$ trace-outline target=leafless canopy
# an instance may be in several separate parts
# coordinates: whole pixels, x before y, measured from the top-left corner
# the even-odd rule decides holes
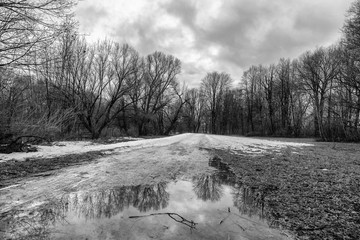
[[[74,0],[0,0],[0,66],[4,66],[17,63],[18,65],[29,64],[26,60],[30,54],[34,52],[40,45],[48,42],[54,40],[55,35],[61,31],[62,24],[62,20],[69,16],[70,16],[70,9],[74,4]]]

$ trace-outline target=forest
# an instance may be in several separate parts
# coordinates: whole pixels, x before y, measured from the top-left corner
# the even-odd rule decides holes
[[[165,135],[187,132],[255,136],[312,137],[325,141],[360,141],[360,0],[355,1],[348,10],[342,30],[342,39],[330,46],[318,47],[305,52],[295,59],[283,58],[273,64],[250,66],[244,73],[239,84],[234,86],[232,78],[228,73],[215,69],[204,76],[198,88],[188,88],[186,82],[180,82],[181,60],[170,54],[157,51],[143,57],[128,43],[120,43],[105,39],[94,43],[88,41],[79,30],[72,11],[77,1],[67,0],[13,1],[5,0],[0,3],[0,143],[21,136],[36,136],[47,139],[74,139],[125,136]]]

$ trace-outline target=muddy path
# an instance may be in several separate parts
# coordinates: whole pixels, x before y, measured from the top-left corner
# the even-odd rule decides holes
[[[79,164],[66,164],[49,172],[45,169],[14,179],[8,178],[5,187],[0,188],[0,238],[11,239],[191,239],[292,239],[291,234],[271,227],[263,213],[263,204],[257,193],[247,186],[242,186],[227,166],[206,149],[219,149],[238,154],[250,154],[255,155],[278,152],[285,148],[297,149],[304,146],[301,144],[199,134],[185,134],[166,138],[133,142],[103,148],[99,146],[93,147],[99,151],[88,155],[89,161],[84,160],[84,152],[78,155]],[[76,155],[63,155],[61,159],[76,159]],[[39,159],[21,160],[30,166],[32,161],[38,163]],[[52,166],[60,166],[55,160]],[[21,162],[15,162],[20,166]]]

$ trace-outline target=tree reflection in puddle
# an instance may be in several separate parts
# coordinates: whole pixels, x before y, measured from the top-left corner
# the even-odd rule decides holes
[[[77,192],[66,195],[61,199],[41,205],[35,210],[8,213],[6,220],[7,224],[4,237],[10,239],[148,239],[285,239],[289,239],[278,231],[270,228],[264,221],[263,206],[260,195],[250,188],[237,185],[236,178],[227,165],[215,158],[210,161],[209,165],[218,169],[212,174],[204,174],[189,180],[180,180],[172,182],[152,185],[124,186],[90,192]],[[195,230],[186,225],[172,219],[168,213],[176,214],[180,217],[197,224]]]
[[[0,215],[0,239],[15,239],[19,240],[24,239],[50,239],[54,225],[59,223],[63,224],[67,224],[66,217],[67,209],[64,209],[60,201],[54,200],[48,200],[48,202],[38,205],[40,206],[24,209],[15,209],[9,212],[4,213]]]
[[[231,170],[229,166],[221,161],[221,159],[215,157],[209,160],[209,166],[216,168],[217,170],[215,173],[210,175],[206,174],[193,178],[194,187],[194,191],[198,197],[204,201],[210,200],[211,201],[217,201],[221,198],[223,194],[222,192],[223,186],[231,186],[233,191],[232,190],[233,202],[233,206],[238,209],[240,213],[250,216],[259,216],[262,220],[266,218],[264,211],[263,193],[256,191],[252,188],[248,186],[243,185],[239,185],[235,174]]]
[[[140,212],[156,211],[167,207],[169,199],[169,194],[166,190],[167,183],[158,183],[160,184],[152,185],[125,186],[102,190],[94,192],[80,192],[72,193],[62,198],[62,204],[66,206],[68,210],[74,213],[80,218],[92,219],[97,218],[109,218],[130,207],[130,206],[135,208]]]

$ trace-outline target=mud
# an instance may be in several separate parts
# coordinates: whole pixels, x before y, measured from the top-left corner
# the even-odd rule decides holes
[[[19,180],[30,177],[40,177],[52,175],[56,173],[55,170],[57,170],[73,166],[80,165],[92,162],[105,155],[101,152],[90,152],[79,155],[70,155],[51,158],[27,159],[24,161],[13,160],[4,162],[0,162],[0,189],[9,186],[16,184]]]
[[[192,176],[182,176],[172,181],[153,184],[146,184],[115,187],[90,191],[78,191],[63,195],[60,199],[49,199],[38,206],[18,211],[8,211],[1,221],[6,223],[4,238],[13,239],[131,239],[292,239],[289,233],[271,228],[264,212],[264,205],[257,192],[247,186],[239,185],[235,175],[225,163],[216,157],[209,160],[208,165],[215,168],[210,172]]]
[[[82,144],[67,150],[68,145],[55,147],[55,152],[50,148],[45,148],[37,153],[1,156],[3,162],[12,164],[11,159],[18,159],[21,163],[29,164],[24,170],[25,174],[15,178],[9,177],[6,187],[0,188],[0,239],[80,239],[193,239],[286,239],[290,237],[283,233],[268,226],[277,226],[267,222],[266,207],[263,203],[263,194],[249,185],[240,184],[231,170],[230,166],[218,159],[214,159],[212,153],[203,148],[220,149],[229,152],[251,156],[266,156],[267,152],[275,154],[282,149],[293,146],[294,150],[303,146],[298,144],[251,139],[200,134],[185,134],[167,138],[135,141],[117,144],[97,145]],[[171,216],[178,220],[183,218],[191,222],[197,223],[195,230],[175,220]],[[98,151],[97,155],[82,155],[90,150]],[[57,161],[44,157],[61,154]],[[74,161],[72,165],[68,154],[78,151],[79,155],[71,155]],[[50,172],[41,166],[55,167]],[[37,166],[37,160],[40,166],[28,171],[33,166]],[[138,218],[128,218],[131,216],[142,216]],[[174,213],[179,215],[168,215]]]

